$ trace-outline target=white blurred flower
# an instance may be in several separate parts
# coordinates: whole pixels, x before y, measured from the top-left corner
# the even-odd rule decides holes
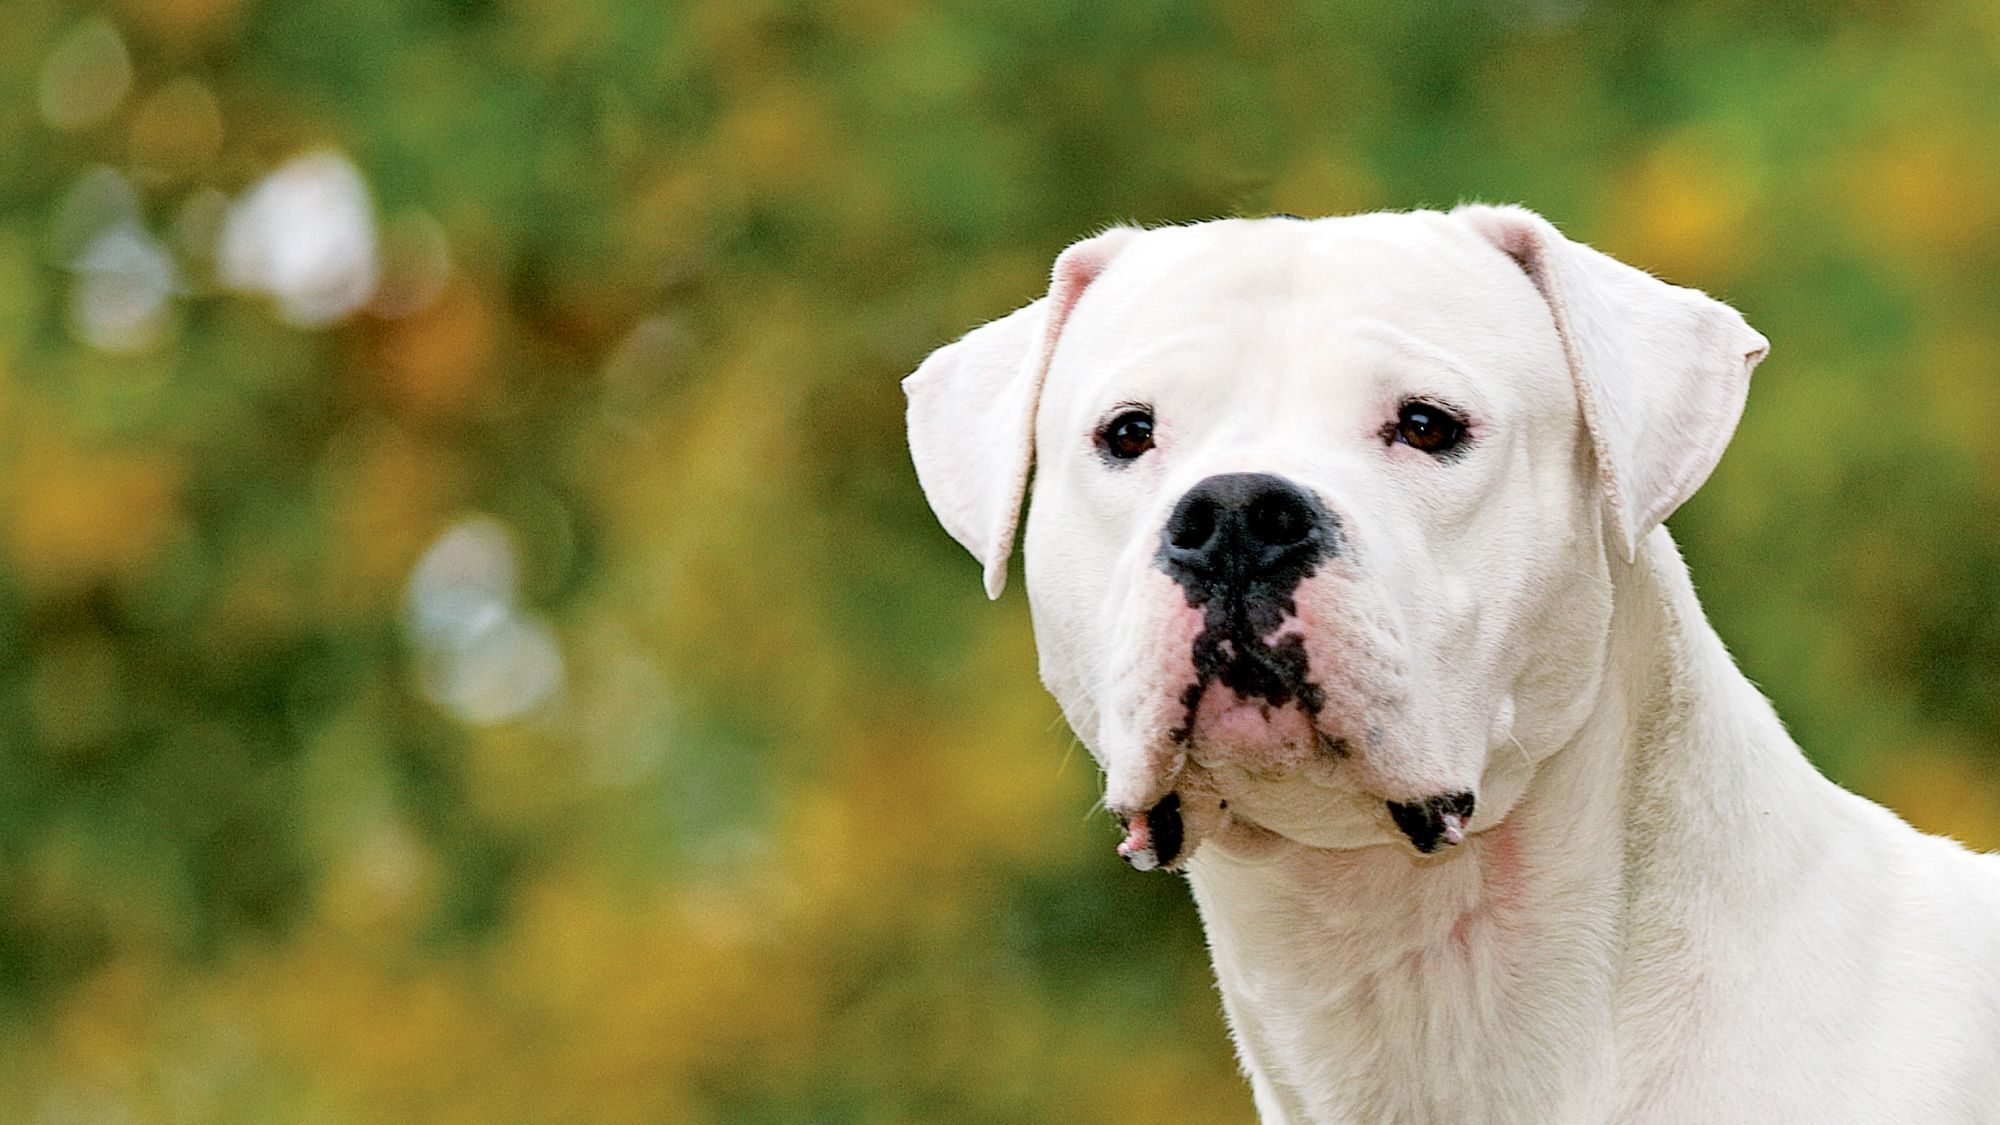
[[[120,355],[148,351],[162,339],[171,322],[171,299],[180,286],[171,254],[145,227],[136,191],[125,177],[109,167],[97,167],[82,175],[59,202],[47,235],[55,260],[76,274],[69,295],[68,314],[73,333],[90,346]]]
[[[169,324],[169,301],[175,287],[174,267],[165,248],[137,224],[119,224],[102,231],[71,264],[78,276],[71,293],[70,318],[74,332],[87,343],[103,351],[124,354],[146,351],[159,342]]]
[[[422,686],[427,696],[465,722],[486,726],[524,716],[546,703],[563,683],[564,667],[559,643],[548,622],[516,605],[517,566],[511,541],[502,525],[487,517],[471,517],[451,526],[429,547],[413,569],[406,591],[406,626],[419,658]]]
[[[220,237],[218,271],[223,284],[239,290],[268,293],[277,300],[281,316],[296,326],[314,329],[338,321],[366,303],[376,287],[379,271],[376,222],[366,183],[354,165],[338,152],[323,149],[295,157],[254,185],[228,210]]]
[[[511,612],[517,583],[517,571],[512,546],[503,525],[484,516],[463,519],[446,530],[428,548],[412,570],[406,593],[408,623],[419,646],[453,646]]]

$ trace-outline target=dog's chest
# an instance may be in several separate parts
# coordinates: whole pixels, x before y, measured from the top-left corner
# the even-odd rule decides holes
[[[1315,1121],[1470,1121],[1569,1120],[1603,1095],[1610,1075],[1608,1011],[1609,957],[1577,936],[1596,927],[1563,928],[1567,911],[1527,877],[1511,835],[1490,833],[1456,855],[1412,870],[1412,860],[1387,849],[1315,854],[1308,863],[1206,864],[1192,873],[1233,1027],[1251,1068]]]

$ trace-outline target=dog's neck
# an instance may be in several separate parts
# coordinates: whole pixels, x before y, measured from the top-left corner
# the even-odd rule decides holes
[[[1639,1040],[1672,1035],[1672,1020],[1646,1009],[1657,979],[1694,965],[1700,942],[1729,940],[1728,935],[1692,933],[1690,898],[1724,886],[1737,896],[1757,896],[1801,846],[1788,818],[1763,815],[1776,803],[1804,817],[1826,789],[1703,619],[1683,562],[1664,532],[1652,536],[1635,565],[1618,567],[1613,650],[1595,710],[1578,735],[1544,759],[1527,794],[1505,820],[1437,858],[1387,846],[1347,851],[1286,848],[1253,859],[1206,847],[1189,865],[1232,1026],[1266,1121],[1598,1121],[1647,1081],[1621,1061]],[[1732,914],[1703,899],[1705,927]]]

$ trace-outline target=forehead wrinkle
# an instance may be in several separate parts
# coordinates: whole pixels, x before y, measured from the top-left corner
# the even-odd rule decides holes
[[[1076,377],[1052,378],[1052,386],[1060,385],[1064,392],[1079,397],[1079,409],[1095,411],[1127,398],[1137,402],[1152,391],[1148,377],[1163,371],[1172,371],[1177,362],[1208,348],[1217,334],[1213,326],[1201,325],[1169,331],[1136,348],[1119,347],[1114,339],[1102,338],[1095,323],[1082,331],[1072,347],[1060,350],[1051,377],[1075,367],[1084,369]],[[1118,397],[1095,401],[1107,393]]]
[[[1397,356],[1427,370],[1442,370],[1470,395],[1484,398],[1484,390],[1489,384],[1479,368],[1449,349],[1374,317],[1357,317],[1339,324],[1330,334],[1336,347],[1343,336],[1355,337],[1383,345]]]

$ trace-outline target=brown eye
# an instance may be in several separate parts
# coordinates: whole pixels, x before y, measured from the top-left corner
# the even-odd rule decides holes
[[[1106,424],[1098,435],[1099,443],[1107,456],[1115,460],[1126,461],[1135,459],[1154,447],[1154,421],[1150,412],[1145,410],[1128,410],[1117,415]]]
[[[1400,409],[1391,440],[1401,442],[1426,453],[1435,455],[1449,452],[1463,441],[1465,424],[1437,404],[1416,400],[1404,404]]]

